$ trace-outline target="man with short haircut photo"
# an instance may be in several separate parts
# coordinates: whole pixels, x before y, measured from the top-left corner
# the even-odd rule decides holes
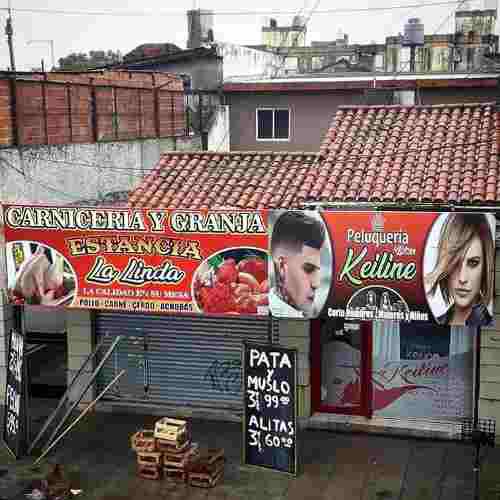
[[[275,222],[271,239],[271,256],[274,268],[274,286],[270,289],[269,300],[270,309],[274,316],[303,318],[310,317],[313,313],[313,307],[316,291],[320,284],[320,251],[325,239],[325,230],[321,221],[302,212],[296,211],[282,213]]]

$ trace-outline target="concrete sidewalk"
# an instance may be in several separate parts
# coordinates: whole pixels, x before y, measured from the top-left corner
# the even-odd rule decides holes
[[[0,454],[0,468],[8,472],[0,476],[0,498],[24,499],[23,490],[32,480],[44,476],[50,463],[63,463],[72,481],[72,487],[83,490],[80,500],[145,500],[161,498],[170,499],[256,500],[260,499],[321,500],[470,500],[474,499],[473,450],[470,445],[444,441],[439,442],[355,434],[342,434],[325,431],[306,430],[301,432],[299,453],[300,475],[295,478],[272,471],[252,469],[241,466],[241,424],[192,420],[193,439],[203,447],[223,447],[227,453],[224,479],[210,490],[172,483],[167,480],[154,481],[138,478],[135,473],[136,457],[130,446],[130,436],[140,428],[152,428],[158,417],[110,413],[94,413],[84,420],[51,452],[38,470],[34,470],[32,465],[36,456],[13,462],[3,448]],[[500,449],[483,449],[484,456],[481,472],[481,500],[500,500]],[[44,423],[40,417],[38,425]]]

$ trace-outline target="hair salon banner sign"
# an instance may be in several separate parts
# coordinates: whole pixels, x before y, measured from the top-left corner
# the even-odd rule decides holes
[[[6,244],[7,272],[7,297],[12,303],[147,312],[267,315],[267,247],[268,239],[266,213],[253,211],[204,211],[116,209],[3,205],[3,228]]]
[[[493,315],[495,219],[493,215],[476,213],[296,211],[270,211],[269,216],[270,246],[270,309],[273,315],[284,317],[315,317],[320,315],[335,318],[366,320],[429,321],[446,324],[477,326],[491,324]]]

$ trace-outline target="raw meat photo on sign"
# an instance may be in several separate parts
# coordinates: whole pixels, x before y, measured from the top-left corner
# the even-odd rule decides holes
[[[53,306],[70,304],[74,297],[76,286],[76,277],[73,269],[65,257],[60,254],[57,250],[33,241],[14,241],[7,244],[6,251],[8,275],[8,292],[9,300],[16,304],[42,305]]]
[[[280,317],[311,318],[316,317],[322,309],[330,291],[332,267],[333,267],[331,242],[320,212],[303,210],[304,211],[270,211],[269,216],[270,249],[269,270],[270,283],[269,298],[269,307],[273,316]]]

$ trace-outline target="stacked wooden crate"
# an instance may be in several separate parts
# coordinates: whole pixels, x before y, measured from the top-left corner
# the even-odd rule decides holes
[[[147,479],[161,479],[162,471],[163,458],[162,453],[157,450],[156,440],[153,430],[140,430],[131,437],[131,447],[137,454],[137,472],[140,477]]]
[[[157,448],[163,455],[163,472],[165,477],[172,480],[183,482],[187,481],[187,468],[190,462],[198,455],[199,451],[198,444],[191,441],[190,431],[185,420],[174,419],[166,417],[156,422],[154,434],[156,439]]]
[[[188,483],[193,486],[206,487],[214,487],[223,475],[225,462],[224,449],[220,448],[204,450],[201,454],[198,444],[192,442],[190,430],[186,421],[166,417],[157,421],[153,430],[140,430],[131,437],[131,445],[137,454],[137,473],[141,478],[157,480],[163,477],[176,482]]]
[[[224,471],[225,457],[223,448],[219,448],[215,449],[209,449],[200,454],[188,465],[187,478],[189,484],[193,486],[203,487],[207,488],[215,486],[223,475]]]

